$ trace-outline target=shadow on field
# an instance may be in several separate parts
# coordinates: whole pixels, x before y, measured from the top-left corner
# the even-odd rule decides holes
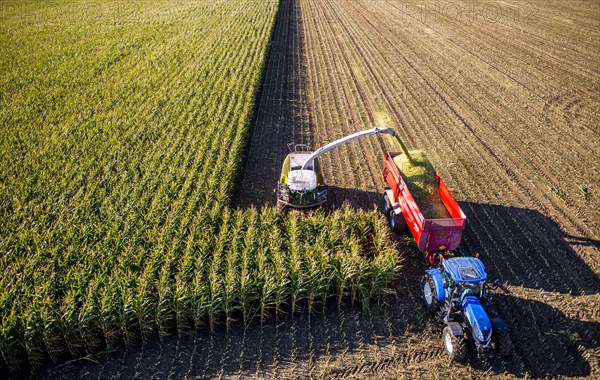
[[[341,208],[345,204],[356,210],[367,211],[371,211],[374,209],[380,209],[382,202],[383,192],[379,193],[375,192],[365,191],[353,188],[346,188],[329,185],[328,188],[328,198],[327,209],[333,211]]]
[[[513,289],[527,289],[531,292],[548,296],[553,305],[507,293],[495,292],[493,310],[509,324],[515,345],[514,355],[507,362],[470,360],[470,365],[485,372],[489,371],[500,373],[506,371],[518,376],[550,377],[557,376],[584,376],[592,374],[592,370],[598,370],[598,362],[590,362],[589,352],[597,351],[600,346],[600,322],[587,322],[599,314],[599,306],[586,305],[586,310],[574,311],[582,320],[567,317],[564,312],[578,308],[579,302],[593,302],[600,289],[600,279],[573,247],[588,244],[595,247],[596,242],[585,239],[576,239],[563,233],[555,221],[535,210],[507,206],[469,202],[459,202],[467,217],[468,221],[459,250],[460,255],[472,255],[480,253],[491,280],[497,280]],[[582,349],[587,349],[586,356],[582,355]]]
[[[599,248],[598,241],[575,237],[563,233],[555,221],[535,210],[507,206],[469,202],[459,202],[467,217],[467,224],[459,250],[461,255],[473,255],[480,253],[491,277],[509,285],[572,295],[592,295],[600,292],[600,279],[575,250],[575,246]],[[369,211],[382,208],[382,193],[330,186],[328,210],[338,209],[345,203],[358,210]],[[409,232],[398,235],[406,237],[413,242]],[[417,251],[416,244],[410,244],[411,250]]]
[[[239,172],[235,181],[232,198],[232,207],[246,209],[253,205],[258,208],[264,205],[275,205],[273,190],[277,185],[284,159],[290,151],[288,147],[288,143],[303,144],[311,144],[310,140],[306,105],[302,93],[305,59],[301,48],[302,44],[301,24],[296,0],[281,0],[279,7],[268,56],[259,92],[254,109],[254,113]]]
[[[572,295],[588,295],[597,294],[600,290],[600,279],[581,257],[573,247],[580,245],[598,246],[596,242],[585,239],[574,240],[572,236],[564,234],[555,221],[535,210],[507,206],[466,202],[459,202],[467,217],[468,222],[460,248],[460,254],[471,255],[480,252],[488,270],[492,276],[507,284],[546,291]]]
[[[596,351],[600,348],[600,323],[596,321],[584,321],[570,318],[560,310],[540,301],[522,298],[511,294],[494,293],[494,304],[500,317],[506,321],[510,328],[514,346],[512,359],[507,362],[512,373],[518,376],[528,375],[533,377],[580,376],[590,376],[593,369],[597,370],[598,363],[592,368],[590,353]],[[489,363],[485,362],[471,363],[474,367],[486,371],[491,369],[496,372],[501,372],[502,368],[496,360]],[[527,370],[522,372],[521,365]],[[584,349],[588,352],[581,354]]]
[[[492,280],[497,279],[502,283],[514,289],[522,288],[549,297],[550,304],[505,293],[496,294],[493,310],[508,323],[515,341],[515,353],[509,361],[494,360],[490,361],[470,360],[469,365],[485,372],[503,373],[508,372],[518,376],[530,375],[542,377],[553,376],[586,376],[598,369],[598,361],[590,362],[589,352],[597,351],[600,347],[600,323],[593,322],[600,311],[600,306],[593,304],[600,289],[600,279],[574,248],[578,246],[598,248],[598,241],[574,237],[563,232],[554,220],[535,210],[499,205],[470,202],[459,202],[468,220],[459,251],[463,255],[474,255],[479,252]],[[409,232],[393,235],[406,241],[404,252],[405,258],[400,275],[401,282],[396,285],[398,294],[409,294],[414,298],[420,298],[420,274],[428,267]],[[381,194],[347,189],[334,189],[344,198],[370,200],[381,203]],[[566,311],[577,318],[567,317]],[[431,318],[424,323],[434,323]],[[582,356],[582,349],[588,352]],[[586,305],[580,308],[581,301]]]

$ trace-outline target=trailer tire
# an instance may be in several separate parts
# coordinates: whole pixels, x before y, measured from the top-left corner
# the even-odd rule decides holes
[[[389,215],[392,210],[391,208],[391,204],[389,200],[387,195],[384,195],[384,201],[382,209],[384,215]]]
[[[438,296],[436,290],[435,285],[432,278],[430,274],[426,274],[423,278],[422,281],[423,301],[426,307],[430,312],[435,313],[440,309],[440,305],[437,296]]]
[[[443,331],[443,338],[444,348],[450,360],[455,361],[463,361],[466,357],[467,349],[466,345],[466,341],[463,336],[457,336],[453,334],[451,328],[448,326],[446,326]]]
[[[510,356],[512,352],[512,340],[508,331],[504,332],[498,332],[496,339],[496,356],[500,358],[504,358]]]
[[[394,232],[402,232],[403,230],[403,226],[400,226],[397,220],[397,219],[396,215],[392,212],[390,212],[388,218],[390,229]]]

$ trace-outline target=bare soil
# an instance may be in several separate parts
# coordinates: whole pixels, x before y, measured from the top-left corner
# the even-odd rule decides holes
[[[442,349],[441,327],[421,306],[420,279],[426,265],[409,236],[396,236],[404,265],[386,307],[366,313],[348,304],[339,311],[334,304],[318,315],[301,314],[213,333],[201,331],[184,336],[150,340],[139,346],[71,363],[37,375],[48,378],[131,378],[236,377],[303,378],[307,377],[412,378],[419,377],[472,378],[528,376],[539,377],[600,376],[600,197],[598,175],[600,167],[600,5],[595,1],[539,1],[439,2],[282,0],[261,98],[244,171],[239,208],[274,204],[273,192],[289,142],[306,143],[315,148],[350,133],[374,126],[379,114],[386,114],[410,148],[424,150],[467,214],[468,222],[459,253],[480,253],[491,278],[500,280],[504,289],[496,292],[492,311],[507,321],[515,344],[514,354],[507,360],[470,360],[464,364],[450,364]],[[387,141],[375,136],[353,142],[322,156],[323,175],[332,188],[330,207],[336,208],[346,201],[359,210],[381,206],[382,168]]]

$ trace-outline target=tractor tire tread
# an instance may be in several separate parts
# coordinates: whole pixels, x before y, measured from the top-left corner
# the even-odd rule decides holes
[[[508,332],[502,332],[497,334],[497,357],[501,358],[508,357],[512,352],[512,340]]]
[[[444,343],[444,348],[447,354],[451,360],[459,362],[465,360],[467,353],[467,344],[466,339],[462,336],[456,336],[452,334],[450,327],[445,327],[443,333],[445,339],[445,335],[448,334],[451,336],[451,340],[453,348],[452,352],[449,352]]]
[[[440,304],[438,300],[437,299],[437,294],[434,283],[430,275],[426,274],[423,278],[422,283],[422,289],[423,289],[426,281],[427,281],[429,285],[432,292],[432,301],[430,305],[426,301],[424,293],[423,294],[423,301],[425,305],[426,309],[432,313],[437,315],[437,313],[440,308]]]

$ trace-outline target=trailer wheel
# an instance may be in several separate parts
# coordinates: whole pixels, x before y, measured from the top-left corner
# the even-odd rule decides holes
[[[452,332],[450,327],[446,326],[443,331],[443,337],[444,347],[447,354],[452,361],[463,361],[466,357],[467,350],[466,349],[466,341],[463,336],[455,336]]]
[[[384,214],[385,215],[389,215],[391,211],[391,204],[387,196],[388,195],[384,195],[384,200],[382,210]]]
[[[509,356],[512,352],[512,340],[508,332],[501,332],[497,334],[496,343],[497,347],[496,354],[497,357],[502,358]]]
[[[430,312],[434,313],[438,311],[440,307],[439,301],[437,299],[437,294],[431,275],[427,274],[423,278],[422,283],[423,297],[423,301],[426,307]]]
[[[395,213],[389,213],[388,219],[390,228],[393,232],[401,232],[401,230],[399,228],[396,217],[394,214]]]

